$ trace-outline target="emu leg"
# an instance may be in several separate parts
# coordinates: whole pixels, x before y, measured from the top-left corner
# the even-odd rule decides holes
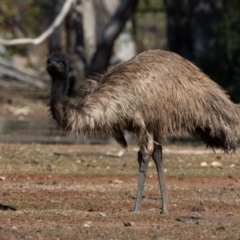
[[[168,215],[169,213],[169,206],[168,197],[167,193],[165,180],[163,163],[162,156],[162,146],[160,145],[154,144],[154,150],[152,156],[153,159],[155,163],[157,171],[159,183],[161,193],[162,201],[162,213]]]
[[[140,207],[144,185],[147,169],[150,158],[150,155],[146,155],[139,151],[138,154],[139,171],[138,184],[138,185],[136,197],[134,208],[134,212],[138,212]]]

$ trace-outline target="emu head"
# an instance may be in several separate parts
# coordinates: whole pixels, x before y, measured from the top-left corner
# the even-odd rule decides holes
[[[49,57],[47,61],[47,70],[48,72],[51,76],[53,80],[60,79],[58,78],[65,79],[66,79],[68,72],[69,67],[68,64],[68,60],[64,55],[60,53],[54,52]]]

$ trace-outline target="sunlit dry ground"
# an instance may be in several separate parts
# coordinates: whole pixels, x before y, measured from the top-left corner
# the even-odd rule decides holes
[[[114,145],[51,145],[29,144],[7,144],[0,144],[0,201],[1,205],[0,216],[0,239],[142,239],[240,239],[240,151],[235,154],[214,153],[204,147],[178,146],[164,146],[164,157],[171,212],[170,216],[164,216],[160,214],[161,208],[159,191],[154,164],[150,163],[141,209],[137,214],[132,212],[137,184],[137,173],[138,169],[136,157],[137,150],[136,146],[130,146],[128,151],[121,152],[121,148]],[[209,166],[215,161],[222,166],[216,167]],[[200,165],[205,161],[205,167]]]

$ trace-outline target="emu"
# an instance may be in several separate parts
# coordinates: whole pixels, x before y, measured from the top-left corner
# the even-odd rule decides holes
[[[52,79],[50,102],[49,106],[50,112],[58,127],[84,138],[89,136],[106,137],[113,137],[123,148],[127,148],[127,143],[123,132],[128,131],[137,137],[139,141],[139,150],[138,154],[139,172],[137,192],[134,208],[135,212],[139,211],[148,164],[152,156],[156,166],[162,201],[162,214],[169,214],[169,206],[164,174],[162,155],[162,143],[167,136],[173,134],[177,136],[186,132],[205,143],[209,147],[222,150],[227,153],[236,150],[239,127],[239,113],[237,105],[231,102],[227,94],[214,82],[192,63],[174,53],[161,50],[148,50],[127,61],[110,68],[102,75],[98,76],[97,81],[90,80],[92,83],[85,97],[72,102],[67,98],[68,80],[68,61],[65,56],[60,53],[52,53],[47,61],[47,70]]]

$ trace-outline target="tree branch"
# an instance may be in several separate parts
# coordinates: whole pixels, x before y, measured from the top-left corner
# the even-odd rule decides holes
[[[131,18],[133,14],[136,9],[138,2],[138,0],[122,0],[119,7],[118,8],[115,13],[111,18],[109,22],[103,31],[101,38],[97,45],[96,51],[86,71],[86,76],[90,76],[96,73],[100,73],[104,72],[107,68],[111,55],[113,46],[115,40],[123,29],[127,21]]]
[[[47,80],[45,76],[43,76],[40,74],[31,69],[27,69],[14,64],[11,62],[1,57],[0,58],[0,72],[10,77],[17,79],[17,80],[31,85],[41,89],[45,87],[46,84],[41,80]]]
[[[0,44],[9,46],[12,45],[18,45],[29,44],[38,45],[47,39],[53,32],[63,21],[71,8],[72,4],[73,4],[74,0],[66,0],[61,10],[61,11],[49,28],[38,37],[34,39],[28,38],[16,39],[10,40],[4,39],[0,39]]]

